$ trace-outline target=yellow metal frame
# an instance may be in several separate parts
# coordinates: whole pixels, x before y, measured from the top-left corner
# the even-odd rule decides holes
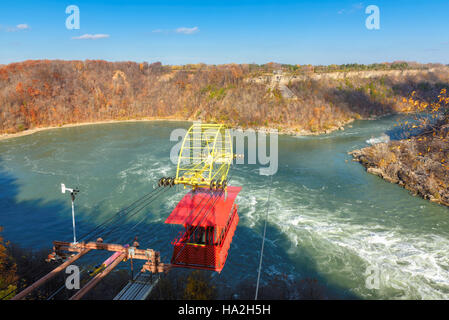
[[[212,180],[221,183],[227,179],[228,172],[234,156],[233,151],[232,138],[229,130],[223,124],[199,124],[195,123],[190,127],[185,136],[179,154],[175,181],[175,184],[183,184],[194,188],[201,187],[209,187]]]

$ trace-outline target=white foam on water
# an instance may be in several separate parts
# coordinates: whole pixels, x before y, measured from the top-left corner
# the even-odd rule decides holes
[[[442,236],[411,233],[398,227],[392,228],[379,225],[361,224],[356,223],[349,218],[342,218],[343,211],[356,210],[349,206],[336,207],[333,212],[321,207],[319,192],[311,192],[305,195],[297,190],[279,189],[272,191],[270,210],[268,221],[278,227],[292,242],[292,246],[285,251],[291,254],[304,253],[313,258],[318,272],[327,276],[330,282],[335,281],[337,285],[350,288],[354,293],[364,298],[429,299],[449,299],[449,255],[447,251],[449,247],[449,238]],[[265,211],[266,189],[252,191],[252,196],[246,198],[251,204],[241,205],[246,224],[250,227],[265,219]],[[370,289],[366,287],[366,271],[368,267],[379,269],[379,289]],[[301,201],[302,197],[307,197],[309,201]],[[240,203],[247,202],[239,199]]]
[[[258,204],[258,200],[256,196],[252,195],[249,195],[245,197],[241,196],[239,202],[240,206],[239,207],[240,211],[244,210],[245,212],[244,218],[248,221],[250,222],[249,223],[248,227],[253,228],[255,225],[257,218],[254,216],[256,212],[256,205]]]
[[[377,137],[373,137],[365,141],[369,144],[372,145],[380,143],[388,143],[390,141],[390,137],[384,133],[381,136]]]
[[[123,180],[123,184],[125,185],[128,178],[134,183],[137,181],[142,183],[146,183],[151,182],[156,183],[161,177],[165,177],[173,173],[173,165],[170,163],[164,163],[155,161],[155,159],[147,156],[139,156],[128,168],[124,169],[117,174],[118,177]]]

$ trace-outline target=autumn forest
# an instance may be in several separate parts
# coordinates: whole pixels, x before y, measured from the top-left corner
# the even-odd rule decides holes
[[[445,66],[432,66],[435,71],[400,77],[386,73],[378,76],[355,76],[339,78],[325,77],[317,81],[312,75],[351,71],[370,72],[378,70],[430,69],[426,65],[413,66],[405,64],[351,65],[322,67],[281,65],[273,63],[262,65],[247,64],[166,66],[159,63],[111,62],[96,60],[76,61],[34,60],[0,66],[0,133],[14,133],[33,128],[95,121],[158,118],[184,119],[222,122],[241,127],[271,127],[285,132],[310,133],[319,133],[339,128],[352,120],[399,112],[405,108],[407,98],[412,91],[418,91],[421,96],[434,97],[447,83],[448,74]],[[249,80],[264,75],[272,75],[278,73],[304,75],[305,80],[289,82],[286,86],[293,96],[285,97],[279,87]]]

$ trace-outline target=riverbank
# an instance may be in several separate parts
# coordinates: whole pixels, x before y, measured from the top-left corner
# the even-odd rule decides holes
[[[0,134],[0,141],[25,136],[30,135],[42,131],[63,128],[92,125],[108,124],[115,123],[138,122],[167,121],[177,121],[181,122],[190,121],[196,121],[191,119],[173,118],[161,118],[156,118],[131,119],[121,120],[111,120],[87,122],[77,123],[73,123],[56,126],[38,127],[14,133],[8,133]],[[320,131],[312,131],[294,128],[286,128],[260,127],[254,129],[256,130],[270,132],[277,129],[279,134],[294,136],[305,136],[327,134],[340,130],[344,130],[344,126],[351,123],[355,120],[350,118],[350,120],[328,129]],[[237,127],[236,129],[244,130],[249,128]]]
[[[449,144],[446,139],[447,135],[447,130],[441,129],[438,135],[421,135],[407,139],[385,143],[379,143],[372,146],[350,152],[354,159],[362,164],[366,169],[368,173],[376,175],[391,183],[399,184],[412,193],[430,201],[449,206],[449,165],[447,164],[449,155]]]
[[[0,141],[18,137],[30,135],[42,131],[55,129],[73,127],[92,125],[108,124],[115,123],[138,122],[164,121],[191,121],[189,120],[174,118],[146,118],[142,119],[136,119],[116,120],[94,121],[91,122],[73,123],[56,126],[39,127],[25,130],[20,132],[12,133],[0,134]]]

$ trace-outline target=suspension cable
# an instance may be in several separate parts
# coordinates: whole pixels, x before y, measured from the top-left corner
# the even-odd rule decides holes
[[[270,181],[270,186],[268,190],[268,194],[266,211],[264,227],[262,243],[258,272],[257,282],[256,286],[255,299],[256,301],[258,299],[258,295],[260,278],[262,265],[263,256],[264,246],[266,235],[266,231],[268,216],[270,200],[272,182],[272,178],[273,176],[271,174]]]
[[[164,193],[169,189],[163,188],[161,188],[162,191],[158,192],[155,196],[150,199],[145,203],[136,211],[134,212],[130,215],[126,215],[127,218],[130,218],[134,216],[148,206],[157,199],[157,197],[163,193]],[[122,227],[121,225],[117,225],[104,234],[103,237],[105,237],[109,235],[113,232]]]
[[[84,234],[80,237],[79,238],[80,240],[85,238],[108,223],[110,223],[113,219],[118,218],[119,218],[125,214],[126,214],[127,210],[136,205],[140,202],[145,201],[144,199],[153,195],[154,195],[155,191],[160,189],[160,187],[157,187],[151,191],[135,201],[126,207],[120,210],[111,217],[99,225],[94,228],[90,231]],[[132,211],[133,209],[129,210]]]
[[[20,280],[28,277],[32,279],[32,282],[34,282],[34,279],[38,279],[48,273],[47,271],[43,271],[37,272],[36,271],[40,270],[40,266],[35,266],[35,267],[25,272],[17,281],[21,281]],[[2,300],[18,289],[18,287],[14,287],[16,288],[13,288],[9,291],[4,296],[0,297],[0,300]],[[14,283],[12,282],[1,288],[0,287],[0,291],[7,289],[10,285],[14,285]]]
[[[129,210],[128,211],[124,211],[118,216],[116,216],[116,219],[112,224],[111,220],[109,221],[111,225],[112,226],[106,227],[105,223],[103,226],[103,229],[99,230],[95,233],[87,238],[85,239],[89,240],[93,239],[101,235],[104,237],[104,234],[100,234],[103,232],[106,232],[106,234],[110,234],[110,229],[108,230],[107,228],[111,228],[115,230],[120,227],[121,227],[121,225],[120,221],[128,216],[134,212],[142,206],[146,206],[145,205],[153,200],[161,193],[162,188],[158,188],[156,192],[152,193],[151,196],[146,199]]]
[[[66,278],[64,281],[64,284],[59,288],[49,295],[46,299],[46,300],[50,300],[56,296],[62,289],[66,288],[66,282],[65,284]],[[87,269],[87,267],[86,267],[82,268],[82,269],[79,274],[80,276],[81,278],[81,276]]]

